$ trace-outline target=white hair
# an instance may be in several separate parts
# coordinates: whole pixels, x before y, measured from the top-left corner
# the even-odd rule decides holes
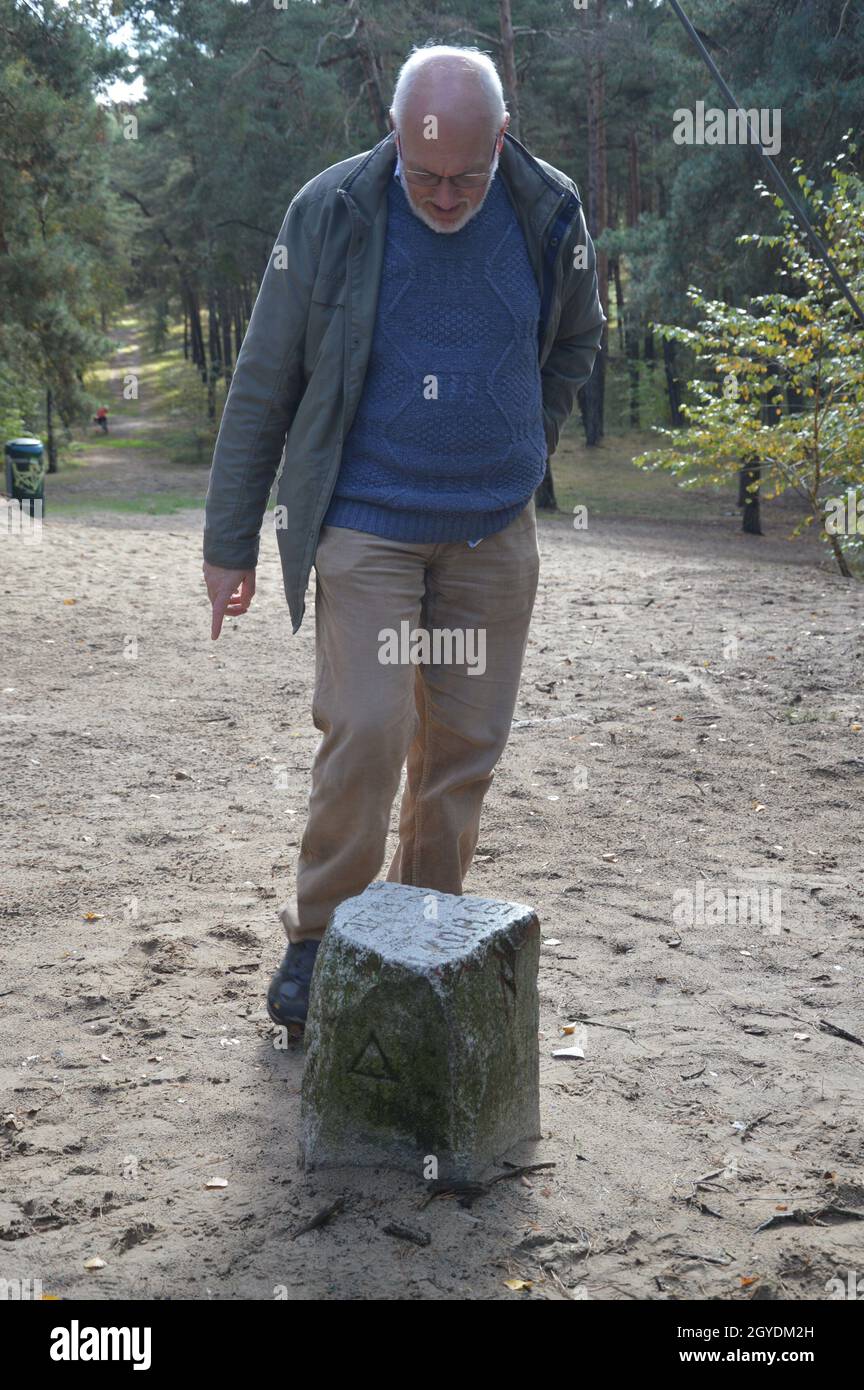
[[[505,120],[506,108],[502,84],[497,70],[490,57],[475,47],[428,44],[413,48],[399,72],[394,91],[391,108],[394,124],[398,130],[402,131],[405,108],[416,80],[430,68],[440,70],[442,58],[452,60],[443,65],[445,70],[453,71],[454,67],[461,67],[462,73],[476,81],[489,107],[490,119],[496,132]],[[457,65],[453,60],[462,60]]]

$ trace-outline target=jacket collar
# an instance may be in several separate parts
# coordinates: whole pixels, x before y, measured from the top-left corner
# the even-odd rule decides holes
[[[535,227],[536,235],[540,237],[562,195],[573,193],[565,184],[547,172],[520,142],[506,132],[499,158],[498,170],[514,200]],[[339,185],[339,191],[348,197],[364,222],[371,226],[395,171],[397,156],[394,132],[391,131],[356,164]]]

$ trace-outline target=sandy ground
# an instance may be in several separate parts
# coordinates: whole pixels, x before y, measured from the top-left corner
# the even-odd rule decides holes
[[[864,1268],[864,1047],[824,1029],[824,1024],[864,1037],[862,847],[864,601],[814,550],[740,537],[733,529],[640,525],[572,529],[566,519],[541,521],[542,581],[513,734],[490,793],[468,892],[532,903],[541,919],[541,1069],[544,1140],[517,1157],[556,1165],[526,1179],[498,1183],[468,1208],[445,1196],[426,1205],[422,1181],[377,1170],[302,1174],[295,1159],[303,1049],[278,1050],[261,999],[284,945],[274,908],[290,893],[317,734],[311,722],[314,590],[300,634],[292,638],[272,536],[265,541],[254,610],[211,645],[200,568],[200,513],[154,518],[96,513],[46,522],[41,545],[6,541],[2,604],[4,801],[0,1058],[0,1277],[41,1279],[44,1291],[71,1298],[416,1299],[827,1299],[826,1281]],[[553,1060],[563,1024],[578,1020],[584,1060]],[[736,921],[736,890],[759,887],[760,920]],[[345,1207],[327,1226],[292,1238],[295,1230],[340,1195]],[[426,1248],[385,1233],[392,1221],[429,1234]],[[720,915],[700,920],[700,891]]]

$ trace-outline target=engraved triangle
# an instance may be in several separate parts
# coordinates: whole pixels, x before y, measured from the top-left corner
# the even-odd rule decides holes
[[[349,1072],[377,1079],[397,1080],[396,1076],[374,1032],[370,1031],[367,1039],[362,1048],[349,1068]]]

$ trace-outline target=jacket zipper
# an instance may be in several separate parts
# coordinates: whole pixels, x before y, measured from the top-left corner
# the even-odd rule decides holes
[[[540,320],[542,338],[539,342],[538,353],[542,357],[548,332],[548,312],[553,293],[557,264],[566,235],[581,206],[581,201],[572,194],[565,192],[559,196],[565,201],[564,207],[560,206],[552,211],[542,234],[544,242],[550,227],[555,219],[554,231],[560,223],[560,229],[543,248],[543,283],[541,299]],[[559,246],[550,261],[547,257],[547,253],[551,246]]]

